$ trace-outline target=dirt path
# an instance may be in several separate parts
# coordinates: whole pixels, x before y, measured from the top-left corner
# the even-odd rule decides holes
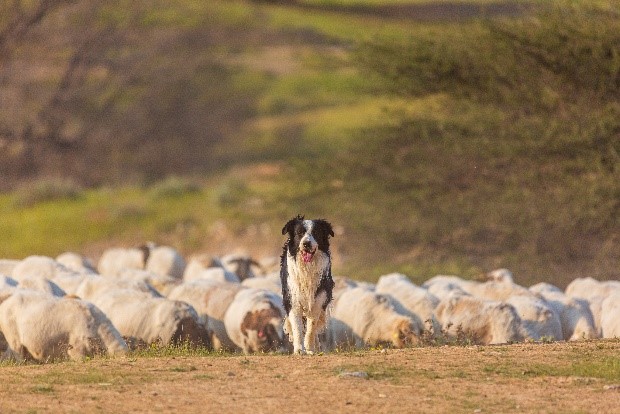
[[[0,412],[100,412],[267,413],[342,413],[481,412],[581,412],[604,413],[620,412],[620,341],[599,341],[574,344],[530,344],[488,347],[448,347],[343,353],[309,357],[263,355],[259,356],[151,357],[109,359],[41,365],[1,366]]]

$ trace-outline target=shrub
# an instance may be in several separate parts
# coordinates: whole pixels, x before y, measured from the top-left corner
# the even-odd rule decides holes
[[[65,179],[45,178],[23,186],[15,195],[15,204],[19,207],[30,207],[42,202],[66,199],[77,199],[83,195],[83,190],[82,186],[72,179]]]
[[[175,176],[171,176],[152,185],[149,190],[151,195],[154,199],[158,199],[172,197],[179,197],[188,194],[196,193],[202,190],[199,184],[192,180],[187,178]]]

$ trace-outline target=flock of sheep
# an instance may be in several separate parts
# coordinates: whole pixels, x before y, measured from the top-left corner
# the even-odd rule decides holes
[[[55,257],[33,256],[20,260],[0,259],[0,352],[3,358],[44,362],[65,358],[80,359],[100,354],[121,354],[136,348],[182,344],[233,352],[289,352],[290,344],[283,332],[284,311],[282,302],[278,258],[267,258],[260,263],[245,255],[231,255],[223,257],[198,256],[186,261],[174,248],[149,244],[139,248],[115,248],[105,251],[95,267],[87,258],[72,252]],[[488,274],[485,282],[465,280],[455,276],[435,276],[419,287],[402,274],[382,275],[375,285],[337,276],[327,329],[320,337],[322,350],[385,346],[398,347],[442,341],[459,340],[480,344],[494,344],[527,341],[551,341],[619,337],[620,333],[620,281],[599,282],[591,278],[575,279],[564,292],[551,284],[541,283],[528,288],[515,284],[509,271],[501,269]]]

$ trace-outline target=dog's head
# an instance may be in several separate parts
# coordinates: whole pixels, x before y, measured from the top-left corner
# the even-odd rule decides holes
[[[318,249],[329,254],[329,236],[333,237],[334,233],[331,224],[325,220],[321,219],[313,220],[307,220],[302,216],[298,216],[288,221],[282,229],[282,235],[288,234],[287,247],[288,251],[291,256],[296,257],[300,254],[303,261],[307,263],[311,262]]]

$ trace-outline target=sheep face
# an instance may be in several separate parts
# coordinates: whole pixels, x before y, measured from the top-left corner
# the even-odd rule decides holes
[[[198,346],[211,347],[211,344],[208,330],[194,318],[190,316],[191,317],[186,317],[180,320],[170,342],[178,345],[186,343],[192,346]]]
[[[268,308],[254,310],[246,313],[241,325],[241,332],[245,339],[244,341],[247,347],[247,352],[269,352],[278,351],[282,349],[284,345],[284,336],[282,326],[282,315],[280,310],[270,304]]]
[[[418,343],[418,335],[416,335],[415,329],[412,322],[408,318],[400,321],[396,324],[396,328],[392,334],[392,346],[396,348],[402,348],[413,345]]]
[[[404,317],[397,319],[391,323],[391,329],[386,329],[379,339],[375,341],[366,340],[365,342],[369,345],[388,348],[402,348],[419,343],[419,339],[412,321],[408,318]]]

